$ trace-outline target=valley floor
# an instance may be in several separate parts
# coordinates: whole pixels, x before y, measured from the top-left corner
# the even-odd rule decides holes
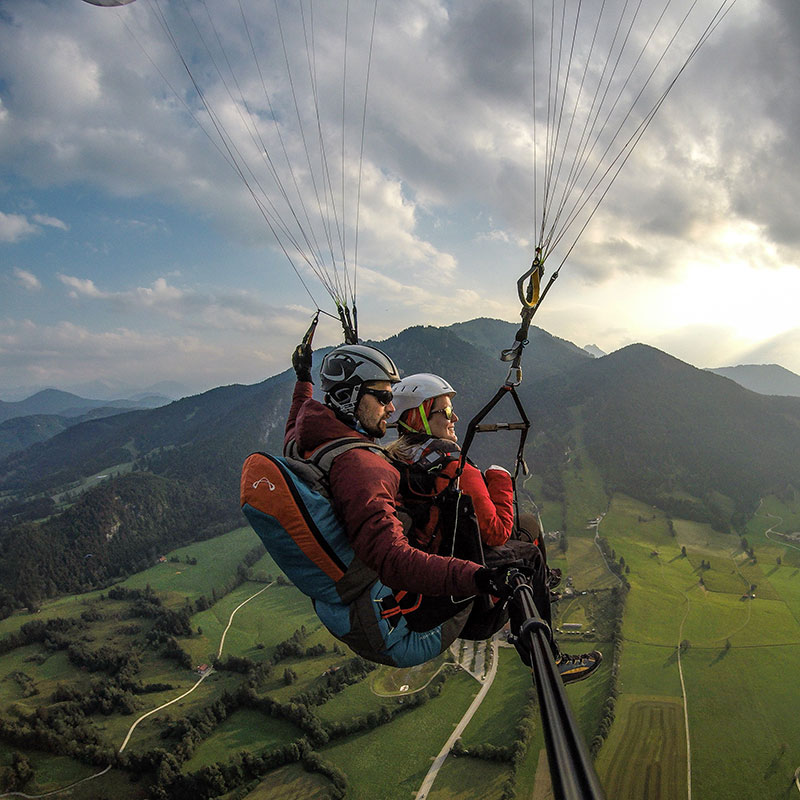
[[[412,670],[363,669],[319,625],[306,599],[279,577],[266,555],[237,581],[241,561],[253,544],[253,533],[243,529],[169,553],[167,560],[124,582],[131,595],[114,597],[99,592],[53,601],[35,615],[21,614],[0,622],[0,641],[18,635],[26,623],[74,620],[66,636],[96,657],[62,644],[57,631],[4,650],[0,659],[0,773],[6,789],[40,796],[94,775],[111,762],[112,769],[69,790],[73,798],[149,798],[157,785],[172,786],[175,799],[212,785],[223,798],[322,798],[334,790],[351,799],[426,797],[430,800],[502,798],[509,795],[544,800],[550,793],[542,733],[528,673],[512,648],[457,648],[450,656]],[[619,494],[604,506],[589,498],[580,508],[586,523],[570,526],[567,550],[551,545],[550,560],[564,571],[566,592],[555,608],[563,648],[573,653],[599,646],[606,658],[597,677],[567,688],[580,727],[597,755],[596,766],[608,797],[664,800],[784,797],[793,786],[800,757],[800,702],[793,677],[800,672],[800,551],[785,537],[797,512],[767,497],[747,529],[747,540],[665,514]],[[465,754],[443,759],[434,780],[418,795],[431,765],[493,671],[497,675],[459,738]],[[176,613],[184,609],[191,634],[170,634],[186,657],[183,667],[169,653],[169,637],[158,633],[156,604],[147,605],[148,591]],[[37,733],[33,721],[38,713],[66,738]],[[199,676],[194,668],[212,665],[221,652],[223,663]],[[130,662],[113,661],[109,654],[136,653]],[[132,682],[119,679],[130,668]]]

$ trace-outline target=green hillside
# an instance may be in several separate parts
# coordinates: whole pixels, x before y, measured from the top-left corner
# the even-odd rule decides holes
[[[562,472],[573,450],[580,457],[582,449],[600,471],[605,492],[622,491],[676,515],[710,523],[720,530],[742,530],[746,519],[753,513],[761,496],[784,491],[787,485],[800,485],[800,398],[760,396],[716,375],[694,368],[646,345],[633,345],[603,358],[590,361],[523,391],[527,406],[539,410],[538,429],[547,432],[534,452],[541,474],[552,472],[554,460]]]
[[[762,496],[781,496],[800,483],[800,398],[759,396],[718,375],[699,370],[645,345],[633,346],[594,360],[573,345],[534,328],[526,353],[526,379],[518,390],[533,424],[525,454],[535,473],[520,498],[524,507],[538,502],[550,527],[574,532],[585,526],[585,517],[603,512],[612,493],[623,492],[667,513],[742,535]],[[58,594],[100,586],[152,563],[161,550],[216,534],[236,523],[240,463],[254,449],[279,452],[294,379],[290,370],[258,385],[223,387],[152,410],[126,413],[77,425],[0,461],[0,615]],[[462,438],[466,424],[505,381],[506,365],[496,359],[497,347],[513,342],[514,324],[484,318],[444,328],[414,327],[380,343],[407,372],[436,371],[454,381]],[[477,435],[470,455],[479,465],[515,463],[517,434]],[[135,498],[147,495],[154,484],[178,511],[167,527],[159,517],[163,503],[150,503],[137,510]],[[519,413],[508,399],[494,410],[487,421],[516,421]],[[125,525],[105,544],[97,532],[124,521]],[[79,556],[92,555],[91,564],[77,564]],[[584,475],[583,460],[594,470]],[[110,511],[108,497],[118,498]],[[322,352],[314,356],[317,370]]]
[[[131,798],[170,797],[291,797],[293,791],[361,798],[406,798],[418,788],[428,764],[479,688],[479,682],[454,666],[436,672],[447,660],[413,670],[375,669],[353,658],[320,627],[307,601],[290,586],[268,581],[280,575],[267,556],[251,556],[256,537],[246,528],[166,553],[164,561],[129,578],[118,590],[74,596],[43,604],[40,614],[19,613],[0,623],[0,774],[8,789],[23,782],[28,794],[49,790],[94,775],[110,763],[111,770],[72,789],[74,796]],[[591,508],[590,518],[566,534],[566,550],[550,542],[554,563],[562,564],[570,590],[555,606],[557,624],[581,625],[557,634],[568,653],[598,646],[607,656],[598,676],[567,691],[609,797],[684,798],[688,774],[684,712],[687,708],[694,794],[706,798],[780,796],[800,758],[800,703],[789,680],[800,662],[800,569],[792,564],[792,541],[766,536],[780,510],[791,520],[800,519],[800,502],[768,496],[748,524],[746,551],[741,537],[673,516],[617,492],[598,514],[593,504],[606,499],[587,456],[565,481],[570,519]],[[461,740],[466,754],[447,760],[430,796],[502,798],[514,787],[519,797],[548,781],[543,739],[527,672],[510,648],[500,647],[497,681]],[[198,681],[194,666],[214,662],[224,631],[226,643],[218,667],[185,698],[138,723],[122,753],[118,751],[136,717],[187,692]],[[37,733],[36,719],[64,733],[65,739]],[[384,761],[381,754],[399,749],[404,757]],[[344,669],[348,678],[343,684],[329,682]],[[747,765],[746,771],[729,769],[730,763]]]
[[[224,387],[168,406],[79,424],[2,462],[0,533],[0,788],[36,794],[67,786],[76,798],[409,798],[496,659],[500,674],[430,792],[431,799],[546,797],[548,779],[542,728],[530,690],[530,676],[511,649],[460,648],[415,670],[395,671],[356,660],[321,627],[308,601],[280,575],[251,530],[239,527],[238,474],[242,458],[254,449],[279,450],[294,376],[289,372],[254,386]],[[596,360],[542,332],[532,333],[530,349],[553,367],[532,372],[519,390],[533,423],[522,503],[535,499],[543,514],[550,562],[565,573],[554,621],[565,652],[600,649],[606,658],[596,677],[567,691],[609,797],[684,798],[688,787],[702,799],[782,797],[800,760],[800,704],[791,679],[800,665],[800,472],[800,399],[761,396],[640,344]],[[454,380],[460,431],[505,378],[505,366],[487,355],[515,331],[507,322],[479,320],[448,328],[414,327],[381,344],[407,371],[438,371]],[[473,454],[479,464],[514,462],[515,435],[478,436]],[[514,410],[504,405],[493,418],[504,419]],[[196,667],[214,667],[201,679]]]

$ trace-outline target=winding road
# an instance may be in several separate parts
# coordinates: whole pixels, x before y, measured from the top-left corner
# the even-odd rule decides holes
[[[191,693],[196,690],[205,679],[214,672],[213,667],[203,674],[191,688],[179,696],[140,716],[131,726],[122,744],[119,749],[120,754],[125,749],[135,729],[141,721],[163,709],[181,700]],[[225,638],[230,628],[235,614],[246,604],[270,587],[274,583],[269,583],[257,592],[246,599],[235,608],[231,613],[226,627],[223,632],[217,654],[217,658],[221,657],[223,650]]]
[[[201,676],[191,688],[177,697],[143,714],[134,721],[128,731],[118,751],[120,753],[124,750],[137,726],[145,719],[167,707],[181,700],[198,688],[206,678],[214,672],[213,667]],[[110,770],[112,765],[109,765],[102,771],[72,783],[67,786],[36,795],[32,795],[19,792],[12,792],[0,794],[0,798],[11,797],[27,798],[31,800],[48,797],[67,791],[78,785],[102,776]],[[245,605],[273,585],[274,580],[240,603],[231,613],[226,626],[223,632],[218,650],[217,657],[221,657],[226,636],[231,626],[235,614]]]

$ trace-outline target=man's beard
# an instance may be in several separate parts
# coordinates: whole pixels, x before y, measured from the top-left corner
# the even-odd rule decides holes
[[[386,421],[382,419],[372,425],[368,425],[363,421],[359,420],[362,428],[366,433],[369,436],[373,438],[382,438],[386,433]]]

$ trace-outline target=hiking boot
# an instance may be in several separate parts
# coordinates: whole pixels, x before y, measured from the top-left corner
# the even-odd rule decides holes
[[[547,567],[546,584],[549,590],[553,590],[561,583],[562,575],[561,569],[557,568],[551,568]]]
[[[602,654],[596,650],[589,653],[578,655],[571,655],[564,653],[559,653],[555,660],[556,666],[564,684],[580,681],[590,676],[599,666],[602,660]]]

